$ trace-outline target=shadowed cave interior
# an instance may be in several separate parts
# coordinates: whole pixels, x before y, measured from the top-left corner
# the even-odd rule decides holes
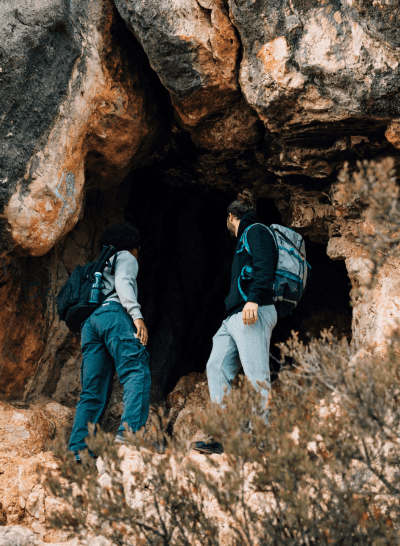
[[[132,173],[121,187],[126,196],[122,203],[125,207],[124,219],[139,227],[143,241],[139,262],[139,300],[149,332],[149,348],[152,379],[151,403],[162,403],[181,377],[192,372],[204,372],[212,344],[212,339],[225,316],[224,299],[229,291],[231,266],[235,245],[226,228],[226,207],[237,196],[233,193],[194,184],[172,185],[157,168],[149,167]],[[335,334],[351,339],[350,283],[344,262],[331,260],[326,253],[326,245],[314,242],[306,238],[307,258],[312,268],[311,279],[302,300],[293,315],[279,321],[273,333],[271,353],[277,358],[281,354],[275,345],[288,339],[292,330],[298,331],[303,341],[318,336],[322,329],[332,327]],[[261,198],[258,202],[258,215],[262,223],[283,223],[280,214],[272,199]],[[105,430],[114,430],[118,422],[107,411],[102,423]],[[114,402],[122,399],[121,388],[116,380],[112,396]],[[276,377],[279,365],[271,359],[272,379]],[[96,198],[97,192],[88,195],[87,206]]]

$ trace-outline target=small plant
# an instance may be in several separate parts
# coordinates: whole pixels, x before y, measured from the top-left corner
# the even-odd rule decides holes
[[[333,187],[332,198],[337,210],[341,210],[341,214],[356,223],[357,229],[357,236],[355,240],[363,249],[371,262],[370,279],[370,288],[377,282],[379,270],[391,259],[400,257],[400,211],[399,188],[392,158],[386,158],[380,162],[370,161],[357,162],[358,171],[350,172],[349,165],[345,164],[338,177],[338,183]]]

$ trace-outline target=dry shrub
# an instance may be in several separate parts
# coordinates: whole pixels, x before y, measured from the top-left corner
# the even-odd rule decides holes
[[[357,359],[345,340],[337,341],[326,331],[322,339],[304,347],[295,337],[282,349],[284,354],[294,359],[295,365],[281,372],[279,382],[273,389],[269,404],[270,426],[264,422],[265,406],[259,393],[243,378],[241,387],[224,400],[224,405],[211,407],[198,419],[204,431],[223,443],[226,455],[209,457],[206,465],[199,464],[198,457],[188,456],[185,440],[169,445],[165,456],[157,455],[137,437],[131,436],[131,447],[117,450],[110,436],[100,433],[91,436],[89,444],[94,453],[100,454],[106,472],[99,477],[91,458],[84,456],[84,465],[77,466],[62,452],[61,476],[70,484],[61,486],[59,478],[48,475],[47,482],[51,493],[69,502],[69,510],[53,516],[53,524],[85,537],[87,533],[102,534],[116,544],[221,544],[221,521],[227,522],[231,529],[229,544],[342,544],[399,544],[400,453],[399,449],[400,415],[399,361],[400,337],[396,334],[385,357],[367,353]]]
[[[332,187],[331,198],[336,207],[344,217],[357,225],[357,233],[356,242],[361,245],[371,262],[370,283],[370,289],[378,279],[377,275],[380,269],[392,258],[398,258],[400,254],[400,211],[399,188],[395,170],[395,163],[393,158],[386,158],[379,162],[366,160],[357,162],[358,170],[351,172],[348,164],[345,164],[338,177],[338,183]]]

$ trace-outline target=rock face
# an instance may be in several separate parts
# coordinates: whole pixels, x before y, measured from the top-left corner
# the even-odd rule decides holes
[[[399,87],[399,66],[397,18],[400,12],[396,6],[390,16],[384,2],[368,3],[368,8],[361,2],[305,2],[284,0],[273,2],[266,0],[257,3],[229,0],[232,21],[238,29],[243,47],[243,58],[240,68],[240,85],[246,100],[257,112],[270,133],[271,145],[276,152],[280,149],[280,169],[275,158],[268,161],[272,169],[287,174],[305,174],[315,177],[329,176],[333,171],[332,159],[340,160],[340,151],[348,147],[343,140],[344,136],[382,130],[399,111],[400,103],[391,90]],[[325,154],[317,153],[322,148]]]
[[[177,113],[184,125],[195,126],[214,113],[224,110],[238,100],[239,92],[237,69],[240,43],[223,1],[219,0],[162,1],[154,0],[149,2],[123,1],[117,0],[116,4],[121,14],[142,45],[150,61],[152,67],[158,74],[162,83],[168,90]]]
[[[369,346],[383,350],[392,332],[398,327],[400,301],[398,297],[400,285],[400,261],[397,257],[390,259],[378,272],[377,281],[372,289],[367,288],[371,277],[372,263],[365,251],[351,239],[344,237],[336,237],[329,240],[328,253],[334,259],[345,259],[346,265],[352,284],[352,299],[355,305],[353,312],[353,338],[358,349]],[[362,292],[362,297],[360,297],[360,288]]]
[[[233,21],[239,31],[244,51],[240,71],[240,83],[247,100],[257,111],[271,132],[293,132],[299,137],[298,127],[307,127],[310,123],[319,124],[348,120],[356,126],[363,120],[388,120],[399,111],[400,105],[397,99],[391,99],[390,89],[399,85],[399,60],[397,48],[400,37],[396,20],[400,13],[399,7],[394,7],[390,15],[383,2],[367,4],[369,8],[362,2],[344,2],[340,5],[329,2],[272,1],[266,0],[255,5],[251,2],[239,2],[229,1]]]
[[[133,40],[125,42],[124,27],[117,27],[117,15],[110,1],[72,3],[62,0],[19,2],[8,0],[3,4],[1,21],[3,41],[1,63],[2,94],[1,119],[1,187],[2,221],[4,226],[3,251],[16,247],[21,252],[35,256],[43,255],[77,223],[84,200],[85,177],[87,187],[102,187],[119,184],[133,167],[147,162],[162,122],[158,117],[157,102],[143,53]],[[20,95],[16,101],[16,88]]]
[[[15,525],[22,523],[29,526],[37,533],[36,538],[47,536],[51,538],[51,531],[45,527],[46,518],[51,510],[51,500],[46,502],[44,489],[40,482],[36,469],[39,464],[49,468],[57,468],[52,452],[45,452],[49,443],[62,428],[70,429],[73,413],[69,408],[50,400],[43,400],[39,403],[32,404],[29,409],[19,408],[4,403],[0,403],[0,513],[1,525]],[[0,534],[0,544],[7,539],[11,541],[11,535]]]
[[[2,267],[0,271],[0,294],[4,304],[0,313],[0,340],[1,344],[0,375],[0,391],[2,396],[8,399],[34,397],[44,393],[48,396],[53,396],[56,401],[67,403],[75,402],[79,389],[79,368],[81,360],[78,336],[71,334],[63,323],[59,323],[56,313],[56,295],[75,266],[95,258],[97,251],[96,246],[102,231],[109,222],[120,220],[124,209],[122,204],[125,195],[116,192],[114,188],[107,192],[93,193],[87,198],[85,219],[50,252],[44,258],[9,256],[2,259]],[[98,209],[107,211],[107,215],[98,215]],[[88,211],[93,210],[93,215]]]

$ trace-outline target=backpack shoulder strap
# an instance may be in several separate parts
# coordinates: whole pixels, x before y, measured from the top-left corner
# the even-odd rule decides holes
[[[115,275],[116,265],[118,254],[118,252],[117,252],[114,254],[112,266],[110,271],[110,275],[112,276]]]
[[[248,230],[253,226],[248,226],[250,227],[247,227],[241,236],[240,241],[242,244],[241,248],[235,252],[239,253],[238,254],[244,251],[245,250],[251,255],[250,249],[247,240],[247,234]]]
[[[264,227],[269,231],[273,238],[277,249],[278,249],[278,243],[274,229],[270,228],[270,227],[260,223],[255,223],[246,228],[241,237],[242,247],[236,252],[238,253],[243,252],[241,251],[246,250],[251,257],[251,253],[247,238],[248,231],[249,231],[251,227],[258,225]]]

